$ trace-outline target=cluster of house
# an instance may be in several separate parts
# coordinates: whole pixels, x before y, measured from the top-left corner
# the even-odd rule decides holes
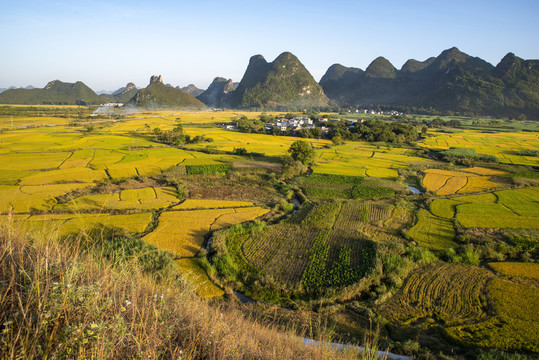
[[[299,117],[295,117],[291,119],[284,118],[275,120],[273,123],[266,123],[265,128],[269,130],[276,128],[282,131],[286,131],[290,130],[294,131],[298,131],[302,129],[314,128],[315,127],[312,119]]]
[[[395,115],[399,116],[404,115],[404,113],[393,110],[387,111],[377,111],[370,109],[357,109],[356,108],[355,113],[369,114],[374,115]],[[349,110],[348,109],[348,113],[350,113],[353,111]]]

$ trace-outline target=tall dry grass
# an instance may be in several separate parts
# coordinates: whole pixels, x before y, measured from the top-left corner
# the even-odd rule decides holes
[[[335,352],[324,346],[306,347],[292,330],[284,331],[274,326],[264,326],[244,316],[233,305],[208,303],[200,300],[188,286],[173,271],[158,279],[142,269],[137,259],[113,262],[90,251],[81,251],[88,241],[61,242],[48,235],[34,240],[5,226],[0,231],[0,358],[5,359],[158,359],[345,359],[358,358],[358,354]]]

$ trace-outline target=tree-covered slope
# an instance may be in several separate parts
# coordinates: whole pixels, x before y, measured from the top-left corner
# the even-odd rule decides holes
[[[248,67],[239,85],[231,97],[230,105],[243,108],[253,107],[272,108],[283,106],[297,106],[302,107],[323,106],[327,105],[328,100],[321,87],[314,79],[297,57],[288,52],[284,52],[276,58],[273,62],[269,63],[260,55],[253,56],[250,60]]]
[[[442,52],[439,56],[422,62],[413,59],[406,61],[401,70],[397,70],[385,59],[380,57],[373,61],[364,73],[358,68],[348,68],[341,65],[334,65],[329,68],[320,83],[330,98],[347,105],[369,106],[374,105],[390,105],[414,107],[434,108],[443,111],[452,111],[503,116],[513,116],[525,114],[531,117],[539,117],[539,60],[523,60],[510,53],[495,67],[480,58],[467,55],[456,48],[452,48]]]
[[[126,105],[130,105],[145,108],[203,108],[206,106],[194,97],[184,91],[163,84],[160,76],[152,76],[149,84],[146,88],[139,90],[136,94]]]
[[[59,80],[55,80],[48,83],[44,88],[40,89],[36,88],[32,89],[11,89],[0,93],[0,103],[5,104],[49,104],[72,105],[84,105],[99,104],[102,100],[95,92],[83,83],[79,81],[75,83],[65,83]]]

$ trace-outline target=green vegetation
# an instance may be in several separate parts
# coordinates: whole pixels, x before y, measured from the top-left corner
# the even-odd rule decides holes
[[[270,108],[283,107],[292,109],[310,107],[324,107],[328,105],[328,100],[323,91],[300,61],[291,53],[285,52],[278,56],[273,62],[269,63],[260,55],[254,56],[250,59],[249,65],[230,102],[232,106],[242,108],[250,107],[263,108]]]
[[[161,82],[159,76],[159,80],[152,81],[146,88],[140,90],[126,105],[132,105],[141,108],[157,109],[176,108],[189,108],[198,109],[205,108],[205,105],[190,94],[175,88],[167,86]]]

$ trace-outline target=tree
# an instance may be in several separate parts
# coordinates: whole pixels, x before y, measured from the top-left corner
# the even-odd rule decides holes
[[[341,136],[339,135],[335,135],[334,137],[333,135],[332,141],[334,145],[341,145],[343,144],[343,140]]]
[[[305,141],[301,140],[293,143],[288,150],[292,159],[300,162],[305,165],[310,165],[314,163],[314,150],[310,144]]]

